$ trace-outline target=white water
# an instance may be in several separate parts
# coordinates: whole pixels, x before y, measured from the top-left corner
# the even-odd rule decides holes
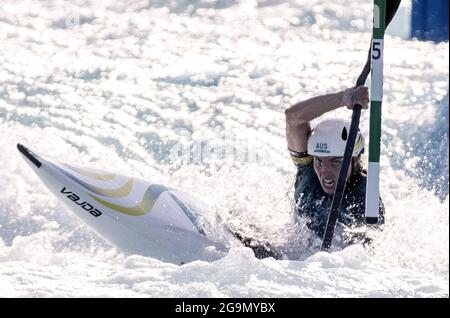
[[[381,192],[387,211],[386,225],[371,253],[358,245],[330,253],[304,251],[307,230],[293,226],[291,216],[292,184],[295,171],[286,151],[283,110],[295,101],[352,86],[365,61],[370,37],[371,5],[368,1],[267,1],[196,0],[191,1],[83,1],[2,1],[0,12],[0,236],[0,297],[74,297],[78,296],[159,297],[449,297],[448,145],[448,42],[437,45],[386,36]],[[196,195],[232,225],[240,227],[247,233],[290,248],[288,260],[256,259],[248,248],[233,248],[225,258],[212,263],[198,262],[177,266],[136,255],[124,255],[107,245],[68,211],[41,183],[14,149],[18,141],[65,161],[91,165],[160,182]],[[182,142],[205,146],[224,143],[243,149],[257,150],[259,162],[250,162],[240,155],[208,157],[202,161],[195,157],[187,163],[174,160],[169,151]],[[368,114],[364,113],[361,122],[362,132],[368,134]],[[350,118],[350,113],[342,108],[336,114]]]

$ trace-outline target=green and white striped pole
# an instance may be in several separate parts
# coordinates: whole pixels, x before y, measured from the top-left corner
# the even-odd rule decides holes
[[[385,28],[386,0],[374,0],[373,17],[373,35],[371,51],[371,89],[370,120],[369,143],[369,157],[368,172],[366,190],[366,209],[365,213],[366,219],[366,223],[370,224],[374,224],[378,223],[379,211],[379,197],[380,153],[381,125],[383,86],[383,63],[384,41]]]

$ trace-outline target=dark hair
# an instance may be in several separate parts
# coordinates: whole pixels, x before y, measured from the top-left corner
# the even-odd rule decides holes
[[[353,173],[368,175],[367,174],[367,172],[365,168],[364,167],[362,155],[362,153],[357,156],[358,157],[353,157],[352,160],[353,167],[352,165]]]

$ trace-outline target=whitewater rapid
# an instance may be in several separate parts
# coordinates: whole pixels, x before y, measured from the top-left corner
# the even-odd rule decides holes
[[[449,42],[438,44],[408,40],[388,33],[385,40],[385,71],[381,165],[381,195],[386,207],[386,227],[378,234],[372,251],[356,245],[330,253],[305,250],[306,229],[292,222],[292,191],[295,169],[286,152],[284,110],[295,101],[353,86],[367,57],[371,28],[371,1],[345,1],[211,0],[156,1],[3,1],[0,8],[0,297],[442,297],[449,297],[448,101]],[[137,255],[125,255],[103,242],[46,189],[19,155],[15,147],[18,141],[59,159],[152,180],[193,194],[231,225],[251,235],[289,248],[287,260],[256,259],[249,248],[233,248],[226,257],[211,263],[197,261],[180,266]],[[368,136],[368,112],[363,112],[360,130]],[[349,110],[341,109],[331,114],[350,119]]]

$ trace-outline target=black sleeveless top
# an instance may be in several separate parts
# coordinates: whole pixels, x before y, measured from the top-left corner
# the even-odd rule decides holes
[[[306,164],[297,164],[297,171],[294,196],[296,204],[296,210],[299,215],[308,218],[307,226],[321,238],[323,238],[330,208],[332,201],[332,196],[325,193],[322,188],[313,167],[313,160],[308,160]],[[365,224],[365,208],[366,176],[364,171],[354,171],[347,182],[338,218],[338,222],[347,227],[353,228]],[[384,224],[384,205],[380,197],[380,214],[378,226]]]

